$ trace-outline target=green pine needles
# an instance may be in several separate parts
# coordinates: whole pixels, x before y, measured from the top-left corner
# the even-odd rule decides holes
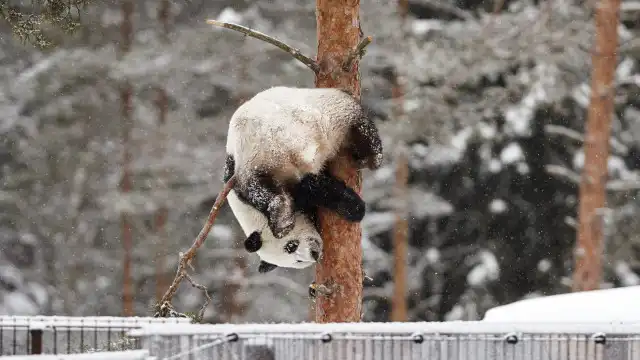
[[[66,34],[70,34],[77,30],[80,25],[80,17],[81,11],[91,0],[26,0],[20,1],[0,0],[0,18],[7,22],[11,28],[13,33],[25,44],[30,44],[38,48],[43,49],[51,48],[56,45],[47,32],[51,30],[60,30]]]

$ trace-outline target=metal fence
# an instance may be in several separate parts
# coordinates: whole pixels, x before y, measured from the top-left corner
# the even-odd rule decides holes
[[[640,325],[628,324],[508,324],[477,322],[445,322],[441,323],[370,323],[348,324],[254,324],[232,325],[197,325],[162,327],[147,325],[129,334],[140,340],[140,345],[159,360],[189,359],[252,360],[408,360],[426,359],[435,360],[640,360]]]
[[[120,317],[80,317],[40,316],[0,316],[0,355],[55,354],[70,354],[94,351],[114,351],[139,348],[136,340],[127,336],[127,332],[145,325],[188,324],[191,320],[187,318]]]
[[[99,352],[94,353],[72,354],[44,355],[22,355],[0,356],[0,360],[151,360],[154,358],[150,357],[147,350],[129,350],[127,351],[121,351]]]

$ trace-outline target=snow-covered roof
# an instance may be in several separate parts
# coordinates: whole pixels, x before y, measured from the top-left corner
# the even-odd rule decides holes
[[[564,323],[587,322],[613,322],[640,323],[640,309],[637,305],[638,298],[640,298],[640,285],[619,288],[564,294],[528,299],[493,308],[486,313],[483,322],[516,322],[520,323],[543,322],[559,322]]]

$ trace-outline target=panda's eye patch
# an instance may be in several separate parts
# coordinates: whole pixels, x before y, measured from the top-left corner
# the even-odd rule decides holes
[[[285,252],[289,254],[293,253],[297,250],[299,245],[299,241],[297,240],[291,240],[287,242],[284,247]]]

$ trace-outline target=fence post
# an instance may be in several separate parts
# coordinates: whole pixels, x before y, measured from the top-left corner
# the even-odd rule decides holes
[[[29,329],[31,340],[31,350],[30,354],[42,354],[42,342],[43,332],[42,328],[31,328]]]

